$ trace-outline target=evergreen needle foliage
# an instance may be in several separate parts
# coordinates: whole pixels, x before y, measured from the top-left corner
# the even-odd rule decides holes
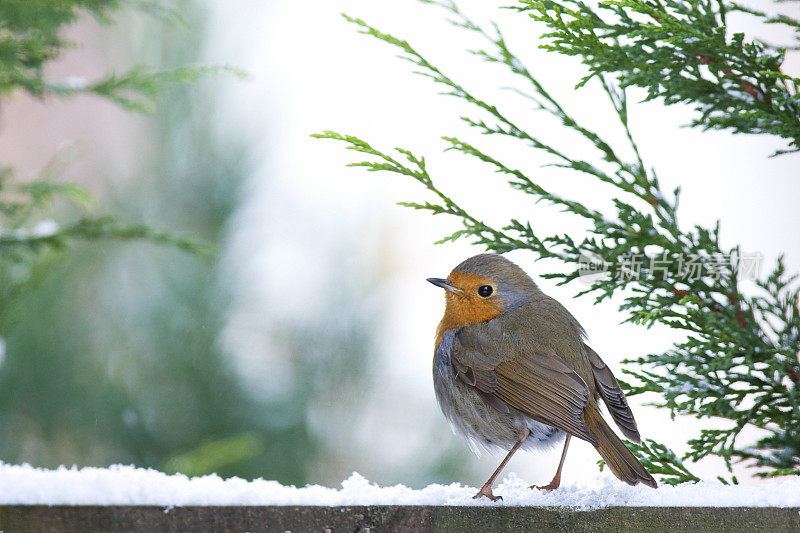
[[[603,19],[584,2],[521,2],[518,8],[550,27],[547,49],[581,56],[591,72],[581,85],[594,78],[605,92],[625,134],[627,147],[615,147],[565,109],[511,50],[497,26],[487,31],[462,14],[454,2],[425,1],[446,8],[452,24],[485,38],[487,47],[471,52],[484,61],[504,66],[529,88],[525,95],[539,112],[554,116],[566,128],[578,134],[597,155],[588,159],[573,155],[572,147],[557,146],[445,74],[407,42],[377,30],[360,19],[345,17],[365,33],[396,47],[417,72],[444,88],[444,93],[468,103],[473,112],[461,119],[478,134],[504,139],[549,157],[551,164],[605,183],[614,191],[613,212],[605,212],[545,189],[526,171],[508,165],[479,146],[456,137],[443,137],[448,149],[478,160],[507,177],[510,187],[555,206],[589,224],[589,235],[579,240],[565,234],[544,235],[525,219],[511,218],[502,228],[483,222],[436,185],[423,158],[399,147],[393,153],[376,148],[360,138],[328,131],[315,136],[344,142],[347,148],[370,157],[349,165],[404,175],[416,180],[433,193],[432,201],[401,204],[436,215],[447,214],[460,219],[464,227],[438,242],[446,242],[465,237],[491,251],[531,250],[538,259],[553,259],[567,270],[546,275],[561,284],[571,283],[593,266],[607,274],[592,277],[591,286],[578,294],[592,294],[598,303],[614,295],[621,297],[626,321],[649,327],[659,323],[684,333],[686,338],[668,351],[626,361],[624,372],[633,380],[621,384],[629,395],[657,393],[655,404],[678,414],[725,420],[727,429],[703,431],[688,442],[690,451],[681,458],[663,444],[648,440],[640,445],[628,444],[647,467],[669,484],[699,480],[683,463],[714,455],[723,458],[730,472],[735,461],[749,460],[762,476],[800,474],[800,315],[796,277],[786,274],[781,258],[754,294],[743,294],[739,287],[749,268],[738,248],[722,249],[718,226],[685,228],[678,223],[679,190],[665,193],[655,172],[645,164],[629,127],[626,87],[635,85],[647,88],[650,98],[663,97],[665,103],[688,102],[699,108],[698,125],[749,133],[771,133],[788,139],[793,149],[798,149],[797,79],[779,75],[780,54],[774,48],[726,34],[725,13],[740,7],[723,2],[605,2],[599,9],[612,15]],[[762,430],[756,443],[740,443],[740,433],[747,427]],[[768,23],[782,23],[798,29],[800,22],[753,13]]]
[[[589,69],[581,84],[596,76],[614,72],[620,87],[638,86],[647,90],[647,100],[662,97],[665,104],[688,103],[699,112],[691,125],[717,129],[729,129],[735,132],[778,135],[789,142],[789,151],[800,151],[800,79],[783,74],[781,69],[786,50],[768,43],[749,40],[741,33],[729,34],[725,20],[730,12],[743,12],[755,16],[767,24],[783,25],[800,31],[798,21],[786,16],[774,16],[730,2],[715,0],[688,1],[678,0],[631,0],[600,2],[596,9],[584,2],[568,0],[563,2],[522,0],[518,8],[549,27],[545,48],[564,54],[578,56]]]
[[[184,67],[163,71],[137,66],[124,73],[110,73],[98,80],[90,81],[77,77],[54,81],[45,78],[45,65],[58,59],[63,51],[77,45],[61,37],[65,27],[87,12],[105,24],[123,6],[118,0],[10,0],[0,3],[0,99],[11,97],[14,93],[23,92],[41,99],[49,97],[67,97],[79,94],[92,94],[109,100],[128,110],[143,112],[152,111],[155,99],[172,84],[196,81],[200,77],[229,72],[242,76],[241,72],[227,67]],[[72,239],[93,240],[106,238],[127,240],[140,239],[171,245],[197,253],[210,253],[212,248],[197,239],[183,238],[143,225],[124,225],[111,216],[93,214],[94,201],[89,193],[77,186],[55,181],[44,175],[26,183],[15,179],[13,169],[7,166],[0,166],[0,301],[5,303],[35,277],[34,272],[43,251],[64,248]],[[64,198],[78,207],[81,214],[77,219],[66,223],[42,222],[51,209],[54,201]],[[165,18],[178,18],[169,9],[141,2],[139,8]]]

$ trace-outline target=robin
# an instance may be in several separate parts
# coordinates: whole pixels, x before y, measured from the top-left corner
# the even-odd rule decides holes
[[[614,376],[595,351],[584,342],[585,332],[576,319],[556,300],[544,294],[524,271],[506,258],[496,254],[481,254],[462,261],[446,279],[432,278],[426,280],[446,290],[446,309],[437,331],[433,367],[434,388],[440,408],[455,430],[465,437],[473,450],[479,448],[509,450],[504,459],[475,496],[497,500],[492,491],[493,482],[517,450],[549,447],[563,439],[563,450],[557,470],[551,482],[541,489],[553,490],[560,485],[561,473],[570,440],[574,436],[592,444],[617,478],[631,485],[642,483],[656,489],[657,483],[604,420],[599,411],[598,400],[602,399],[623,435],[634,442],[641,440],[632,411]]]

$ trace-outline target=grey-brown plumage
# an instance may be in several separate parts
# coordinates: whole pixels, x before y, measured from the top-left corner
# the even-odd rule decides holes
[[[655,488],[656,482],[604,421],[598,410],[598,399],[603,400],[613,419],[626,437],[638,442],[640,438],[632,411],[612,372],[584,341],[585,333],[577,320],[557,301],[544,294],[523,270],[497,254],[482,254],[465,260],[445,279],[429,280],[447,290],[446,310],[438,331],[433,367],[436,396],[447,419],[473,446],[498,447],[513,452],[518,448],[532,448],[553,444],[563,436],[575,436],[593,444],[616,476],[629,484],[643,483]],[[491,484],[498,469],[479,494],[491,497]],[[550,487],[560,481],[561,464]]]

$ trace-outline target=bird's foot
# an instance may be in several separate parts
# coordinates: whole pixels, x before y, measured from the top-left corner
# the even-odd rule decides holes
[[[502,496],[497,496],[493,495],[491,486],[484,485],[474,497],[473,495],[473,499],[478,499],[481,497],[485,497],[489,499],[494,502],[495,501],[502,500]]]
[[[560,487],[560,478],[553,478],[550,483],[544,486],[532,485],[528,488],[532,489],[536,489],[548,491],[554,490]]]

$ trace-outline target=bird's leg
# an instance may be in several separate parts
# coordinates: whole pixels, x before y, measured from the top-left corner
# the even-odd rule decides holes
[[[552,490],[556,489],[560,486],[561,476],[561,472],[563,467],[571,436],[570,434],[567,434],[565,439],[564,446],[559,465],[555,474],[553,478],[549,484],[545,486],[538,486],[534,485],[529,488],[533,489]]]
[[[499,496],[494,496],[492,492],[492,486],[496,478],[513,455],[527,438],[531,431],[527,428],[523,428],[519,433],[519,436],[517,441],[494,472],[484,484],[479,491],[472,499],[476,499],[484,496],[495,502],[503,497]]]

